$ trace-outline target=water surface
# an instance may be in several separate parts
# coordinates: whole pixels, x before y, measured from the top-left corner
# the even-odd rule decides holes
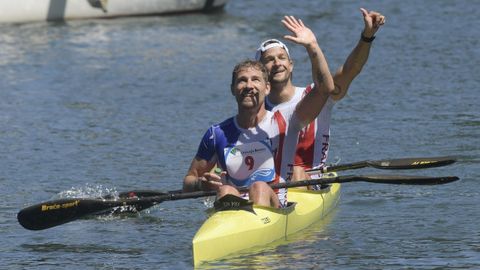
[[[1,269],[192,269],[191,239],[205,218],[202,199],[166,202],[136,217],[81,220],[42,231],[27,231],[17,224],[16,214],[20,209],[71,191],[90,196],[134,189],[178,190],[201,137],[208,126],[236,113],[236,106],[228,88],[233,65],[242,59],[252,57],[259,42],[270,37],[281,38],[286,32],[279,22],[285,13],[297,15],[314,30],[333,71],[341,65],[358,40],[363,24],[357,1],[245,1],[231,1],[221,13],[177,16],[0,25],[0,182],[3,192],[0,208]],[[399,173],[439,176],[458,175],[462,181],[442,186],[398,186],[351,183],[343,185],[341,202],[328,219],[284,240],[206,265],[214,269],[480,269],[479,192],[478,186],[480,153],[479,69],[480,3],[476,1],[409,1],[368,1],[365,7],[383,12],[387,17],[387,24],[378,33],[367,65],[352,85],[348,96],[336,105],[333,115],[330,162],[346,163],[368,159],[455,155],[460,161],[449,167]],[[295,62],[294,83],[304,86],[311,81],[310,66],[305,50],[288,42]],[[396,173],[365,169],[343,173]]]

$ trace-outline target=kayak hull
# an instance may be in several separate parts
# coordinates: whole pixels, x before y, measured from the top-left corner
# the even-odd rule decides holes
[[[340,184],[333,184],[326,188],[318,191],[295,188],[288,189],[288,194],[289,206],[282,209],[253,205],[253,211],[239,210],[227,210],[215,212],[206,220],[197,232],[192,241],[193,251],[194,265],[197,266],[204,262],[215,260],[234,253],[257,246],[265,245],[299,231],[320,220],[327,215],[336,205],[340,196]]]

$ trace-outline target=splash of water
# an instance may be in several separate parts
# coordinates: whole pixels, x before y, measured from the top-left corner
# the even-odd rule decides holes
[[[54,196],[54,199],[71,198],[88,198],[97,199],[112,200],[116,200],[120,199],[119,194],[115,187],[105,187],[102,185],[92,185],[88,183],[83,186],[79,187],[72,187],[69,189],[61,192]],[[101,217],[105,218],[114,217],[120,214],[139,213],[134,206],[127,205],[114,208],[110,211],[100,214]],[[147,213],[151,212],[147,209],[142,212]]]
[[[88,183],[84,186],[80,187],[72,187],[68,190],[63,191],[56,195],[57,199],[66,198],[99,198],[112,197],[112,199],[118,199],[118,193],[115,187],[111,188],[105,187],[102,185],[92,185]]]

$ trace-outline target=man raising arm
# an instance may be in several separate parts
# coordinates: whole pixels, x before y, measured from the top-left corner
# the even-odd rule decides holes
[[[328,152],[330,131],[331,112],[335,102],[343,98],[346,94],[350,84],[353,80],[360,72],[367,61],[371,45],[375,34],[379,28],[385,21],[385,17],[378,12],[368,11],[362,8],[361,11],[363,16],[364,28],[360,40],[343,65],[338,70],[333,77],[335,85],[335,90],[323,108],[316,120],[301,131],[299,138],[294,164],[293,180],[308,179],[303,168],[321,167],[325,164]],[[280,41],[275,39],[271,39],[263,42],[257,50],[256,55],[256,59],[262,61],[268,69],[270,75],[269,80],[272,88],[269,95],[266,100],[266,108],[269,110],[277,110],[284,107],[295,105],[310,91],[312,86],[304,88],[294,86],[292,82],[292,78],[294,63],[290,56],[287,46]],[[314,176],[315,179],[321,176],[319,175]]]
[[[313,79],[317,84],[298,106],[287,107],[275,112],[267,111],[265,107],[265,97],[270,93],[270,85],[267,70],[261,62],[247,60],[240,63],[235,67],[232,74],[231,93],[236,99],[238,111],[237,115],[209,128],[203,137],[198,150],[184,179],[184,191],[205,190],[217,190],[218,197],[229,194],[250,198],[255,204],[278,207],[285,206],[287,201],[285,189],[273,191],[267,183],[284,182],[291,170],[289,166],[293,161],[298,132],[308,123],[315,119],[330,95],[334,90],[333,78],[330,73],[325,59],[316,39],[312,32],[304,26],[302,22],[290,16],[285,18],[282,22],[293,34],[285,37],[305,47],[311,59]],[[219,176],[208,172],[216,165],[226,172]],[[249,188],[248,193],[242,194],[237,190],[241,187]]]

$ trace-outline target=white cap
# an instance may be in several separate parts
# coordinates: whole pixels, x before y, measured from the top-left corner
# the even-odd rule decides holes
[[[269,39],[261,43],[260,47],[257,49],[255,57],[256,60],[259,61],[262,55],[262,53],[269,49],[277,47],[281,47],[282,48],[286,51],[289,58],[290,58],[289,50],[288,49],[286,45],[280,41],[276,39]]]

